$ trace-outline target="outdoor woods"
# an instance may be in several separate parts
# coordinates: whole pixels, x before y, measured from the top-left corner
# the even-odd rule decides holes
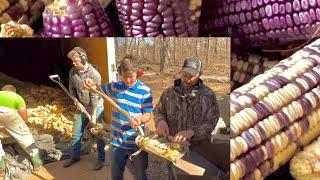
[[[202,60],[204,71],[209,71],[211,76],[212,74],[219,73],[216,75],[228,77],[230,64],[230,38],[221,37],[217,38],[126,38],[120,37],[115,39],[116,55],[116,61],[127,55],[133,56],[136,60],[138,64],[143,66],[145,70],[152,71],[169,73],[178,69],[186,58],[192,56],[196,56]],[[217,72],[212,72],[213,67],[219,67],[220,70],[227,68],[224,75]]]

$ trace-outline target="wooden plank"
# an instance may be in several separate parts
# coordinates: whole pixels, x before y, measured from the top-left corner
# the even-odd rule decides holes
[[[51,180],[55,178],[49,173],[51,172],[47,172],[49,171],[44,167],[41,167],[41,169],[37,171],[32,172],[32,174],[30,178],[32,180]]]
[[[206,159],[213,164],[214,164],[219,168],[226,172],[228,172],[230,167],[230,144],[229,138],[224,138],[220,136],[219,138],[214,138],[212,144],[200,145],[196,147],[195,146],[196,151],[200,154]]]
[[[197,152],[195,151],[190,151],[188,155],[185,156],[176,163],[173,167],[173,172],[176,179],[181,179],[185,178],[186,175],[195,176],[200,176],[204,178],[222,177],[223,180],[227,177],[225,173],[220,169],[202,156]]]

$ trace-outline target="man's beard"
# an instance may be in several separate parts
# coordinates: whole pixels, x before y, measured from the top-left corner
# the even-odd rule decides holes
[[[183,82],[182,83],[184,92],[188,92],[192,90],[194,87],[194,85]]]

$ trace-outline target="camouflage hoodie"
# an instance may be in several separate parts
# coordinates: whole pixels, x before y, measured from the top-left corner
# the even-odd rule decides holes
[[[178,79],[174,81],[174,86],[170,87],[163,92],[157,105],[156,105],[154,113],[156,126],[159,121],[164,120],[166,121],[169,127],[170,135],[174,136],[176,134],[180,131],[187,130],[194,130],[195,135],[190,139],[191,145],[201,144],[210,142],[211,134],[220,116],[218,106],[214,92],[208,87],[203,84],[201,79],[198,84],[189,94],[185,95],[183,94],[181,81],[182,80]]]

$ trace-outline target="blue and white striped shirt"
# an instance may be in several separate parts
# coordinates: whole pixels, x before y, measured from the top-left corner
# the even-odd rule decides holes
[[[145,86],[139,79],[132,87],[128,88],[123,81],[101,85],[102,90],[107,94],[112,97],[115,102],[125,111],[129,112],[130,116],[133,117],[141,115],[148,112],[153,112],[152,97],[152,93],[149,87]],[[111,134],[112,138],[111,144],[120,147],[128,149],[137,149],[138,147],[135,142],[135,138],[137,137],[137,130],[130,126],[126,125],[130,119],[127,118],[116,110],[112,108],[112,127],[113,129]]]

